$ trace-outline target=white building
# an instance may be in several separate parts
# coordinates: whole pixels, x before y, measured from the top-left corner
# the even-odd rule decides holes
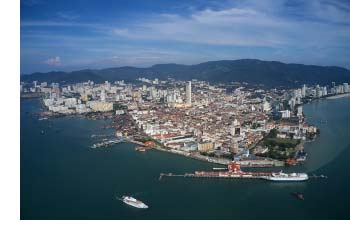
[[[100,99],[101,101],[105,101],[106,99],[106,97],[105,90],[102,90],[100,95]]]
[[[284,118],[290,118],[290,110],[284,110],[283,111],[279,111],[281,114],[283,119]]]
[[[190,105],[192,104],[191,93],[191,81],[188,81],[186,84],[186,103]]]
[[[263,104],[263,111],[268,112],[271,110],[271,106],[266,100]]]
[[[306,96],[306,85],[304,84],[301,90],[301,96],[304,97]]]
[[[302,116],[302,112],[303,114],[302,110],[303,112],[302,107],[303,106],[299,106],[297,110],[297,116]]]

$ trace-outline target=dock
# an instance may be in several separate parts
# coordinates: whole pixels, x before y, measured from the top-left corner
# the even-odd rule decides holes
[[[178,174],[168,173],[160,173],[159,180],[160,180],[164,177],[179,177],[200,178],[207,178],[240,179],[269,179],[270,176],[274,174],[278,174],[280,172],[247,172],[241,171],[240,166],[240,165],[235,162],[232,162],[228,167],[228,171],[196,171],[193,173]],[[317,175],[313,174],[308,176],[306,179],[327,179],[327,176],[323,175]],[[224,168],[220,168],[220,170],[222,169]]]
[[[111,139],[113,140],[108,140],[98,143],[97,143],[94,144],[90,147],[94,149],[97,148],[106,147],[116,144],[124,142],[124,140],[120,139]]]
[[[180,174],[166,173],[160,173],[159,180],[163,179],[162,178],[167,176],[168,177],[186,177],[187,174]]]
[[[319,175],[311,174],[313,175],[309,175],[309,179],[328,179],[328,176],[326,176],[322,174],[323,175]]]
[[[256,174],[257,175],[251,174],[202,174],[188,173],[182,174],[164,173],[160,173],[159,180],[160,180],[164,177],[179,177],[198,178],[214,178],[233,179],[263,179],[264,176],[266,176],[267,175],[262,175]]]
[[[222,179],[263,179],[268,175],[264,174],[216,174],[202,174],[188,173],[182,174],[164,173],[160,173],[159,180],[160,180],[164,177],[179,177],[198,178],[206,178],[211,179],[215,178]],[[309,179],[327,179],[328,177],[324,175],[313,175],[309,176]]]

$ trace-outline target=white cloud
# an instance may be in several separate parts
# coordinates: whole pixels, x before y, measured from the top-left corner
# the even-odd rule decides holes
[[[70,11],[64,11],[66,12],[60,11],[58,13],[57,11],[57,16],[63,19],[68,20],[74,20],[79,18],[81,16]]]
[[[61,64],[61,60],[59,56],[57,56],[53,58],[49,58],[49,59],[45,61],[45,63],[51,66],[60,66]]]
[[[115,28],[113,32],[118,36],[130,39],[170,41],[174,41],[215,45],[248,46],[278,47],[285,46],[302,46],[318,44],[319,45],[333,45],[337,43],[339,39],[350,38],[350,29],[349,25],[333,24],[337,22],[345,23],[347,18],[350,23],[349,11],[334,5],[327,4],[322,1],[315,0],[301,7],[289,7],[285,4],[276,4],[278,10],[271,9],[275,1],[263,1],[264,5],[259,1],[245,1],[241,4],[237,4],[233,7],[219,10],[207,9],[199,11],[194,11],[190,16],[182,16],[174,14],[162,14],[132,25],[126,28]]]
[[[204,44],[223,45],[257,45],[264,44],[268,46],[284,43],[281,37],[276,33],[272,38],[266,31],[285,27],[288,23],[277,20],[261,13],[250,9],[231,9],[216,11],[207,8],[206,10],[197,12],[188,17],[165,14],[159,15],[158,19],[151,22],[142,23],[130,28],[118,28],[113,31],[119,36],[135,39],[169,40]],[[260,29],[264,26],[264,30]]]

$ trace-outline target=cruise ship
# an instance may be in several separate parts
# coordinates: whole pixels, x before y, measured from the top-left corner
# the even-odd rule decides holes
[[[294,182],[305,181],[309,179],[308,175],[305,173],[289,173],[289,174],[281,172],[277,173],[272,173],[271,175],[267,176],[263,176],[262,178],[267,180],[279,182]]]
[[[147,205],[140,201],[130,196],[123,196],[122,199],[123,202],[131,206],[142,209],[147,209],[148,207]]]

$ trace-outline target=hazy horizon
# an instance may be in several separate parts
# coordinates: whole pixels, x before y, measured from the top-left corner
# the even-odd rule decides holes
[[[44,71],[42,72],[38,71],[27,73],[21,73],[21,75],[28,75],[36,73],[45,73],[57,71],[58,72],[62,71],[63,72],[72,72],[77,71],[90,69],[91,70],[97,70],[115,68],[131,67],[132,68],[149,68],[155,65],[172,65],[170,64],[179,65],[186,65],[184,66],[196,65],[208,62],[230,61],[247,60],[255,60],[267,62],[280,62],[286,64],[308,65],[313,65],[311,64],[297,63],[289,62],[291,63],[274,60],[265,60],[250,58],[243,58],[241,59],[230,59],[232,60],[227,59],[211,60],[203,62],[195,63],[191,64],[173,63],[157,63],[149,65],[141,66],[126,65],[120,66],[108,66],[100,68],[88,68],[90,67],[85,68],[81,68],[77,67],[76,69],[66,70],[56,70]],[[344,68],[350,71],[350,69],[346,67],[339,66],[333,65],[315,65],[313,66],[328,67],[335,67]]]

